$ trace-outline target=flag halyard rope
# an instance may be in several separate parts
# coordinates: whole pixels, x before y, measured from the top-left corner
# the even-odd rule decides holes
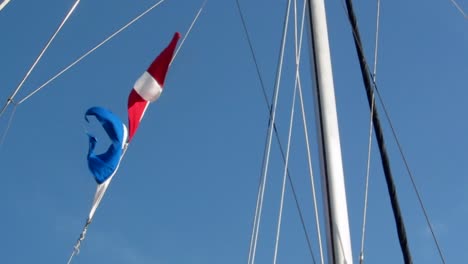
[[[76,0],[74,4],[67,13],[56,30],[55,31],[39,54],[38,56],[29,69],[19,84],[15,89],[13,93],[10,95],[5,104],[0,112],[0,118],[11,103],[14,103],[14,99],[17,94],[20,90],[25,82],[36,66],[42,58],[44,54],[47,50],[55,38],[68,20],[71,15],[75,10],[80,1],[81,0]]]

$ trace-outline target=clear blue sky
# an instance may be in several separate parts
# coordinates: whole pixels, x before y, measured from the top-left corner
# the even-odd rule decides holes
[[[170,69],[161,99],[151,105],[89,230],[80,252],[73,263],[148,263],[165,264],[246,263],[268,120],[268,112],[234,1],[210,1]],[[65,263],[87,217],[96,186],[86,164],[87,142],[86,130],[99,131],[96,124],[86,125],[82,115],[91,106],[106,106],[126,121],[126,100],[134,82],[169,41],[175,31],[185,33],[202,1],[167,1],[17,108],[10,130],[0,150],[0,201],[2,233],[0,263]],[[467,257],[465,236],[468,217],[467,104],[468,45],[467,22],[450,1],[399,1],[382,2],[377,80],[448,263],[462,263]],[[348,202],[354,260],[359,259],[369,114],[351,33],[341,1],[326,1]],[[0,13],[0,103],[7,99],[74,1],[12,1]],[[156,1],[94,1],[83,0],[18,95],[20,99]],[[370,188],[366,249],[367,263],[402,263],[383,175],[374,142]],[[286,1],[241,1],[269,98],[272,92]],[[415,263],[441,263],[392,137],[386,125],[388,147]],[[272,259],[283,167],[276,144],[273,151],[256,263],[270,263]],[[291,158],[291,171],[312,241],[316,260],[318,255],[301,120],[297,108]],[[279,252],[279,263],[312,263],[291,192],[288,187]],[[278,109],[278,126],[281,139],[285,145],[294,80],[293,43],[290,33]],[[373,62],[376,2],[355,2],[367,58]],[[308,50],[304,49],[302,73],[309,128],[313,142],[314,174],[319,176],[313,100],[310,86]],[[9,110],[0,120],[1,132],[6,127]],[[461,7],[468,8],[467,1],[460,1]]]

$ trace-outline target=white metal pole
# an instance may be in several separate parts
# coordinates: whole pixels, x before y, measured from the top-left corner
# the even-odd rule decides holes
[[[309,0],[309,17],[311,32],[312,62],[315,78],[315,89],[316,111],[321,163],[322,175],[322,185],[325,208],[325,214],[327,229],[328,259],[328,263],[339,264],[353,264],[349,226],[347,204],[341,153],[340,141],[336,108],[335,96],[327,27],[324,0]]]

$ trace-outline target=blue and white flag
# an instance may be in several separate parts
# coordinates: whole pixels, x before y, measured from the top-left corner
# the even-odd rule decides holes
[[[126,126],[117,116],[107,109],[100,107],[92,107],[85,112],[85,120],[89,122],[88,116],[94,116],[101,123],[108,136],[111,141],[111,144],[103,154],[95,154],[95,149],[97,141],[96,137],[88,133],[89,139],[89,149],[87,157],[88,161],[88,166],[98,184],[92,207],[88,219],[90,223],[98,206],[110,182],[117,171],[126,148],[127,136],[128,135]]]
[[[127,138],[127,131],[126,127],[118,117],[110,111],[101,107],[92,107],[86,111],[85,118],[89,123],[88,116],[95,116],[97,120],[101,123],[104,129],[108,135],[111,141],[111,145],[108,147],[107,151],[101,154],[95,154],[95,149],[97,141],[96,137],[88,133],[89,139],[89,149],[87,158],[88,160],[88,167],[94,176],[97,183],[101,184],[111,177],[116,171],[119,165]]]

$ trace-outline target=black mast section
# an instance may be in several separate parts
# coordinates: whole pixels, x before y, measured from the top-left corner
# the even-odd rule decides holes
[[[359,60],[361,71],[364,82],[369,105],[371,109],[373,117],[373,124],[379,148],[386,181],[394,216],[395,221],[399,238],[400,245],[404,258],[405,264],[413,264],[412,259],[407,238],[405,227],[398,200],[397,193],[390,166],[390,163],[386,148],[379,116],[375,104],[374,92],[368,66],[364,54],[361,40],[353,7],[352,0],[345,0],[349,19],[353,32],[354,41]]]

